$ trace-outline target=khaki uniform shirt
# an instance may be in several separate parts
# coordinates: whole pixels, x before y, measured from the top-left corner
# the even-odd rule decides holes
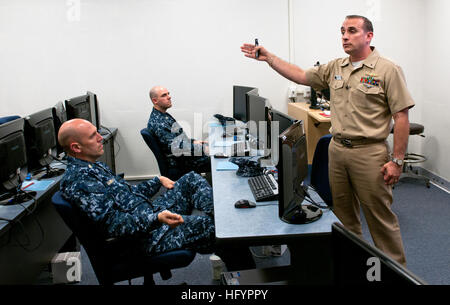
[[[389,60],[380,56],[377,50],[372,48],[373,52],[365,59],[359,68],[354,69],[348,57],[334,60],[328,63],[306,70],[306,76],[310,86],[316,90],[330,89],[331,133],[335,136],[352,139],[364,139],[383,140],[387,138],[392,128],[392,115],[407,108],[414,107],[414,102],[407,89],[405,79],[401,68]]]

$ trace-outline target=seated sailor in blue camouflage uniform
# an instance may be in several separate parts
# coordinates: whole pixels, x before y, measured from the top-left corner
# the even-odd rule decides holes
[[[191,249],[198,252],[205,252],[210,253],[214,242],[214,233],[212,189],[204,178],[193,172],[188,173],[175,182],[165,177],[157,177],[137,185],[131,185],[116,175],[104,164],[96,161],[103,153],[103,139],[96,129],[90,122],[80,119],[76,119],[65,122],[61,127],[58,136],[58,140],[68,155],[68,161],[67,168],[60,187],[63,197],[77,207],[104,230],[103,234],[108,237],[140,237],[145,236],[143,247],[146,254],[151,255],[177,249]],[[156,194],[161,186],[169,189],[163,194],[151,202],[150,198]],[[190,215],[194,208],[203,211],[205,215]]]
[[[59,131],[58,140],[68,155],[68,164],[60,188],[63,197],[74,205],[103,230],[103,234],[108,237],[136,237],[142,241],[143,252],[152,255],[178,249],[190,249],[200,253],[215,253],[221,257],[229,271],[255,268],[255,264],[248,247],[236,246],[216,246],[215,241],[215,228],[213,218],[213,201],[212,190],[208,182],[199,175],[193,172],[188,173],[175,182],[163,176],[132,186],[115,174],[104,164],[96,161],[103,153],[103,139],[91,122],[79,119],[64,122]],[[149,199],[156,194],[161,186],[168,189],[165,193],[153,200]],[[190,215],[194,208],[206,215]]]
[[[201,173],[211,172],[210,163],[210,158],[208,155],[208,147],[206,141],[193,140],[188,137],[181,126],[177,122],[167,111],[172,105],[170,93],[165,87],[156,86],[151,89],[149,94],[153,104],[153,109],[147,124],[147,128],[152,135],[159,141],[159,146],[167,158],[169,166],[178,168],[184,173],[191,171],[195,171]],[[202,154],[204,150],[205,155]]]

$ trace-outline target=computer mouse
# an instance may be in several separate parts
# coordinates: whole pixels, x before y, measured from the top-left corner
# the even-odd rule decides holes
[[[235,208],[254,208],[256,207],[256,203],[250,201],[246,199],[242,199],[235,202]]]

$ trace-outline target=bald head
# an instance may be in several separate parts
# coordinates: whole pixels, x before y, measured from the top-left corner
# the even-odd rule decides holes
[[[70,142],[76,141],[76,143],[79,139],[79,137],[78,133],[81,125],[89,123],[88,121],[81,119],[73,119],[63,123],[60,128],[58,134],[58,141],[62,147],[63,147],[66,152],[69,152],[69,148]]]
[[[94,125],[89,121],[82,119],[73,119],[63,123],[60,128],[58,134],[58,141],[68,155],[93,162],[103,153],[102,137],[98,133]]]
[[[154,107],[155,108],[160,111],[164,113],[172,106],[170,93],[167,89],[161,86],[154,86],[150,91],[149,95],[151,100],[152,100]]]
[[[158,97],[158,93],[165,88],[161,87],[162,86],[155,86],[153,87],[152,87],[149,93],[150,98],[153,102],[153,99]]]

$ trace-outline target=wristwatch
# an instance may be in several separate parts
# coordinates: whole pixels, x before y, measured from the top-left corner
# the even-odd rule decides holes
[[[401,167],[402,165],[403,167],[404,161],[403,159],[400,159],[393,157],[391,159],[392,162]]]

